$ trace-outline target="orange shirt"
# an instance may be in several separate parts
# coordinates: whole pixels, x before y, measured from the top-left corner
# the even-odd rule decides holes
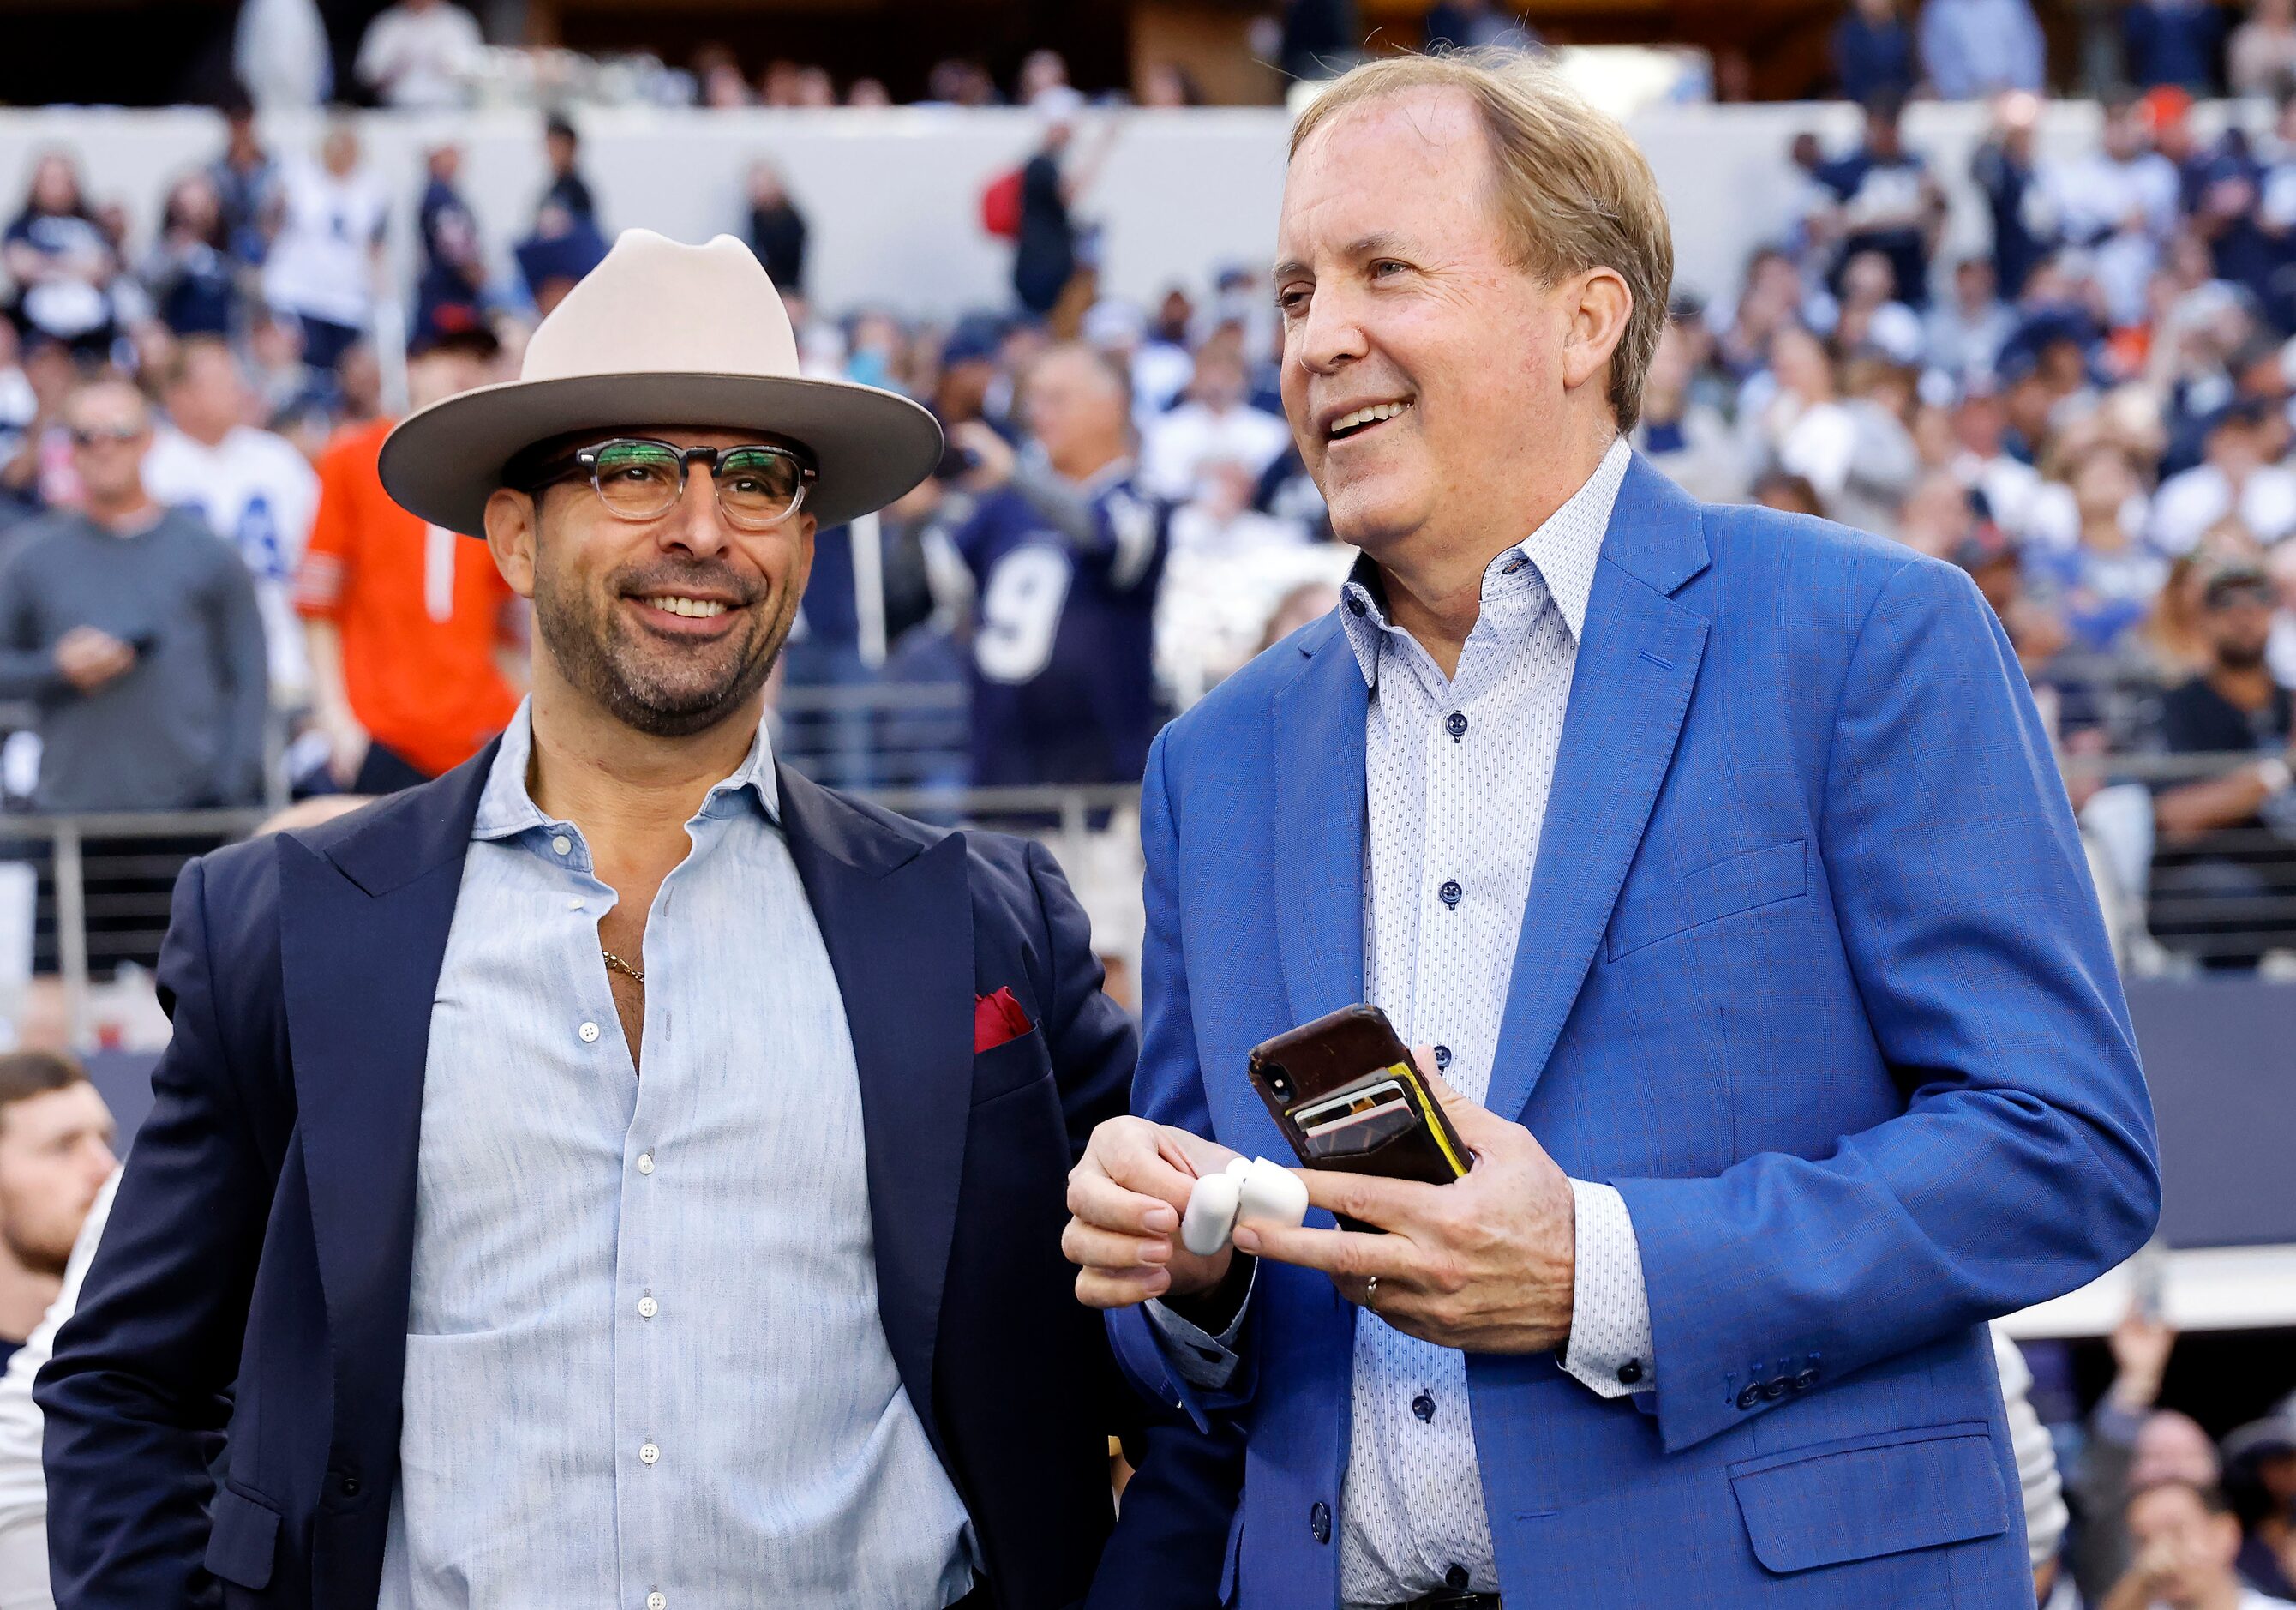
[[[514,596],[501,578],[484,544],[430,525],[399,507],[385,493],[379,477],[379,453],[392,422],[383,420],[340,433],[319,459],[320,493],[315,522],[296,584],[296,608],[306,617],[332,620],[340,634],[344,681],[353,714],[375,741],[434,776],[463,761],[506,725],[518,697],[493,661],[496,645],[514,641]]]

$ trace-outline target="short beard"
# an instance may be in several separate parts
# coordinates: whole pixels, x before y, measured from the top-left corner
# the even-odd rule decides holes
[[[2265,664],[2267,657],[2267,649],[2261,645],[2252,649],[2245,645],[2227,645],[2219,643],[2216,647],[2215,653],[2218,667],[2228,671],[2242,672],[2253,671]]]
[[[60,1279],[65,1275],[73,1245],[68,1241],[60,1245],[48,1245],[29,1240],[12,1215],[0,1220],[0,1251],[24,1270],[44,1277]]]
[[[676,687],[652,675],[616,606],[632,576],[626,572],[605,578],[599,594],[562,589],[551,566],[537,564],[533,604],[536,628],[565,678],[625,726],[652,737],[679,738],[710,730],[757,694],[771,672],[794,618],[794,596],[775,600],[775,612],[769,620],[757,612],[771,595],[744,599],[744,613],[752,624],[726,672],[713,681]],[[692,581],[711,583],[711,590],[742,591],[739,579],[720,565],[678,566]]]

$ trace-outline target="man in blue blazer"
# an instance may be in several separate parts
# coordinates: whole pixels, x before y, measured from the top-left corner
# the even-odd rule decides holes
[[[897,497],[938,459],[938,427],[904,398],[799,378],[787,315],[748,250],[726,237],[697,249],[633,231],[536,332],[522,381],[466,394],[403,423],[382,458],[392,495],[446,528],[484,531],[495,563],[537,609],[533,694],[500,741],[441,779],[330,824],[231,847],[194,864],[179,884],[159,976],[175,1031],[79,1308],[41,1378],[55,1597],[63,1610],[229,1606],[487,1610],[548,1606],[1054,1610],[1087,1591],[1112,1523],[1106,1436],[1139,1413],[1059,1255],[1063,1180],[1094,1123],[1124,1109],[1135,1035],[1101,991],[1084,916],[1041,847],[925,827],[829,793],[774,760],[762,686],[802,593],[814,529]]]
[[[1071,1179],[1068,1248],[1143,1392],[1206,1428],[1203,1458],[1144,1464],[1118,1529],[1202,1518],[1166,1542],[1163,1606],[1997,1606],[2031,1602],[2013,1458],[1983,1322],[2087,1281],[2144,1242],[2158,1212],[2152,1118],[2113,967],[2050,749],[2005,635],[1964,577],[1900,546],[1816,521],[1693,503],[1625,447],[1665,306],[1672,255],[1655,184],[1628,137],[1538,65],[1436,58],[1370,65],[1329,88],[1296,128],[1275,267],[1288,414],[1340,533],[1365,550],[1341,610],[1266,653],[1161,735],[1145,776],[1145,1031],[1134,1113],[1102,1127]],[[1174,1233],[1193,1179],[1236,1154],[1286,1154],[1244,1069],[1255,1043],[1359,999],[1378,1004],[1415,1045],[1475,1162],[1447,1187],[1312,1172],[1308,1226],[1242,1225],[1233,1254],[1192,1255]]]

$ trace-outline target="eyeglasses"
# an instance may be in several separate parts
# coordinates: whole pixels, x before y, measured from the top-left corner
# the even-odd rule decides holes
[[[70,440],[76,448],[86,449],[102,445],[125,445],[136,441],[143,434],[142,427],[131,425],[115,425],[98,428],[73,427],[70,432]]]
[[[698,463],[711,472],[719,509],[731,525],[750,530],[768,529],[796,513],[816,475],[816,468],[793,449],[769,444],[684,448],[653,439],[616,438],[536,466],[529,474],[505,478],[530,494],[578,474],[586,476],[610,513],[627,521],[647,521],[667,514],[685,495],[689,467]]]

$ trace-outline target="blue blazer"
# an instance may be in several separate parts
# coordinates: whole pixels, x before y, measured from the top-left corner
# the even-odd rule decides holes
[[[198,1603],[338,1610],[374,1604],[396,1471],[422,1079],[432,998],[491,748],[445,777],[324,826],[234,846],[193,864],[179,883],[159,974],[175,1031],[79,1308],[41,1378],[56,1600],[62,1610],[152,1610]],[[1094,1123],[1123,1110],[1136,1046],[1130,1021],[1103,994],[1084,916],[1044,850],[1011,838],[942,833],[841,798],[783,768],[778,781],[791,850],[839,979],[857,1052],[882,1320],[903,1383],[975,1524],[1000,1607],[1052,1607],[1085,1595],[1111,1523],[1106,1437],[1139,1416],[1059,1250],[1066,1176]],[[1035,1027],[1015,1040],[974,1055],[974,997],[1010,987]]]
[[[1566,1171],[1621,1191],[1639,1240],[1654,1331],[1653,1393],[1605,1401],[1560,1371],[1553,1355],[1470,1357],[1472,1414],[1498,1567],[1508,1603],[1587,1607],[2001,1606],[2030,1601],[2017,1476],[1983,1321],[2086,1283],[2145,1240],[2159,1205],[2152,1120],[2117,977],[2051,750],[2005,635],[1965,577],[1898,546],[1813,520],[1693,503],[1638,456],[1622,486],[1597,569],[1488,1097],[1491,1109],[1527,1124]],[[1252,1044],[1361,997],[1366,685],[1334,616],[1309,626],[1254,661],[1162,734],[1146,776],[1145,1029],[1135,1110],[1255,1154],[1287,1150],[1243,1073]],[[1320,1273],[1263,1264],[1232,1387],[1202,1394],[1169,1375],[1137,1310],[1111,1318],[1124,1365],[1150,1397],[1246,1444],[1242,1458],[1144,1466],[1130,1493],[1189,1484],[1194,1512],[1226,1514],[1168,1549],[1179,1604],[1328,1607],[1336,1603],[1355,1310]]]

